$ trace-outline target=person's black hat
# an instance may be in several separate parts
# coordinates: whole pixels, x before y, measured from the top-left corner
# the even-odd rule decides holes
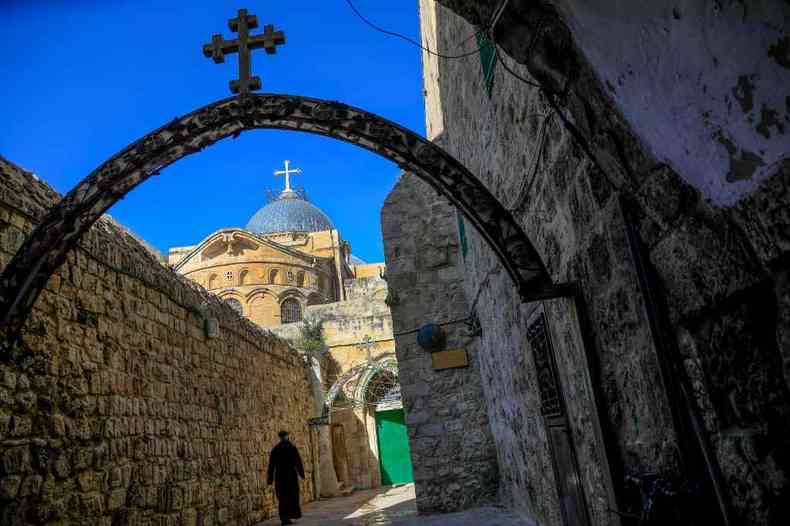
[[[281,430],[280,432],[279,430],[278,437],[281,439],[289,435],[289,432],[285,430]]]

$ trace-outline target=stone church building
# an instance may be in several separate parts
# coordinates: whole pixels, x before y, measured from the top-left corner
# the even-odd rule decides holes
[[[345,297],[344,281],[356,277],[358,266],[363,276],[366,271],[365,264],[351,255],[351,247],[340,235],[327,215],[308,200],[306,194],[290,189],[290,181],[281,193],[252,216],[245,228],[225,228],[211,234],[195,245],[171,248],[167,259],[173,269],[221,297],[243,315],[260,326],[269,327],[300,321],[307,306],[340,301]]]

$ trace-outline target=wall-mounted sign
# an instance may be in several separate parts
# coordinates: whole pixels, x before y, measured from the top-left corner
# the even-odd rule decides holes
[[[467,353],[466,349],[461,348],[459,349],[452,349],[443,351],[435,352],[431,354],[433,370],[438,370],[469,367],[468,353]]]

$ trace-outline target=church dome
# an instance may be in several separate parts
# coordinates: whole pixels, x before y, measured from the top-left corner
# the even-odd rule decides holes
[[[268,234],[286,232],[317,232],[332,229],[333,225],[328,216],[304,197],[287,188],[273,201],[269,203],[256,212],[249,221],[245,229],[257,234]]]

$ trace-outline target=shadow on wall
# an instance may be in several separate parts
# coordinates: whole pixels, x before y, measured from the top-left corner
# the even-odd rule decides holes
[[[336,461],[335,468],[339,481],[345,488],[364,489],[377,488],[381,486],[381,476],[379,468],[379,455],[375,430],[375,422],[373,414],[366,408],[333,407],[332,418],[333,426],[332,443],[334,456],[341,459],[340,466]],[[341,443],[336,438],[341,435],[334,429],[342,429],[342,434],[345,440]]]

